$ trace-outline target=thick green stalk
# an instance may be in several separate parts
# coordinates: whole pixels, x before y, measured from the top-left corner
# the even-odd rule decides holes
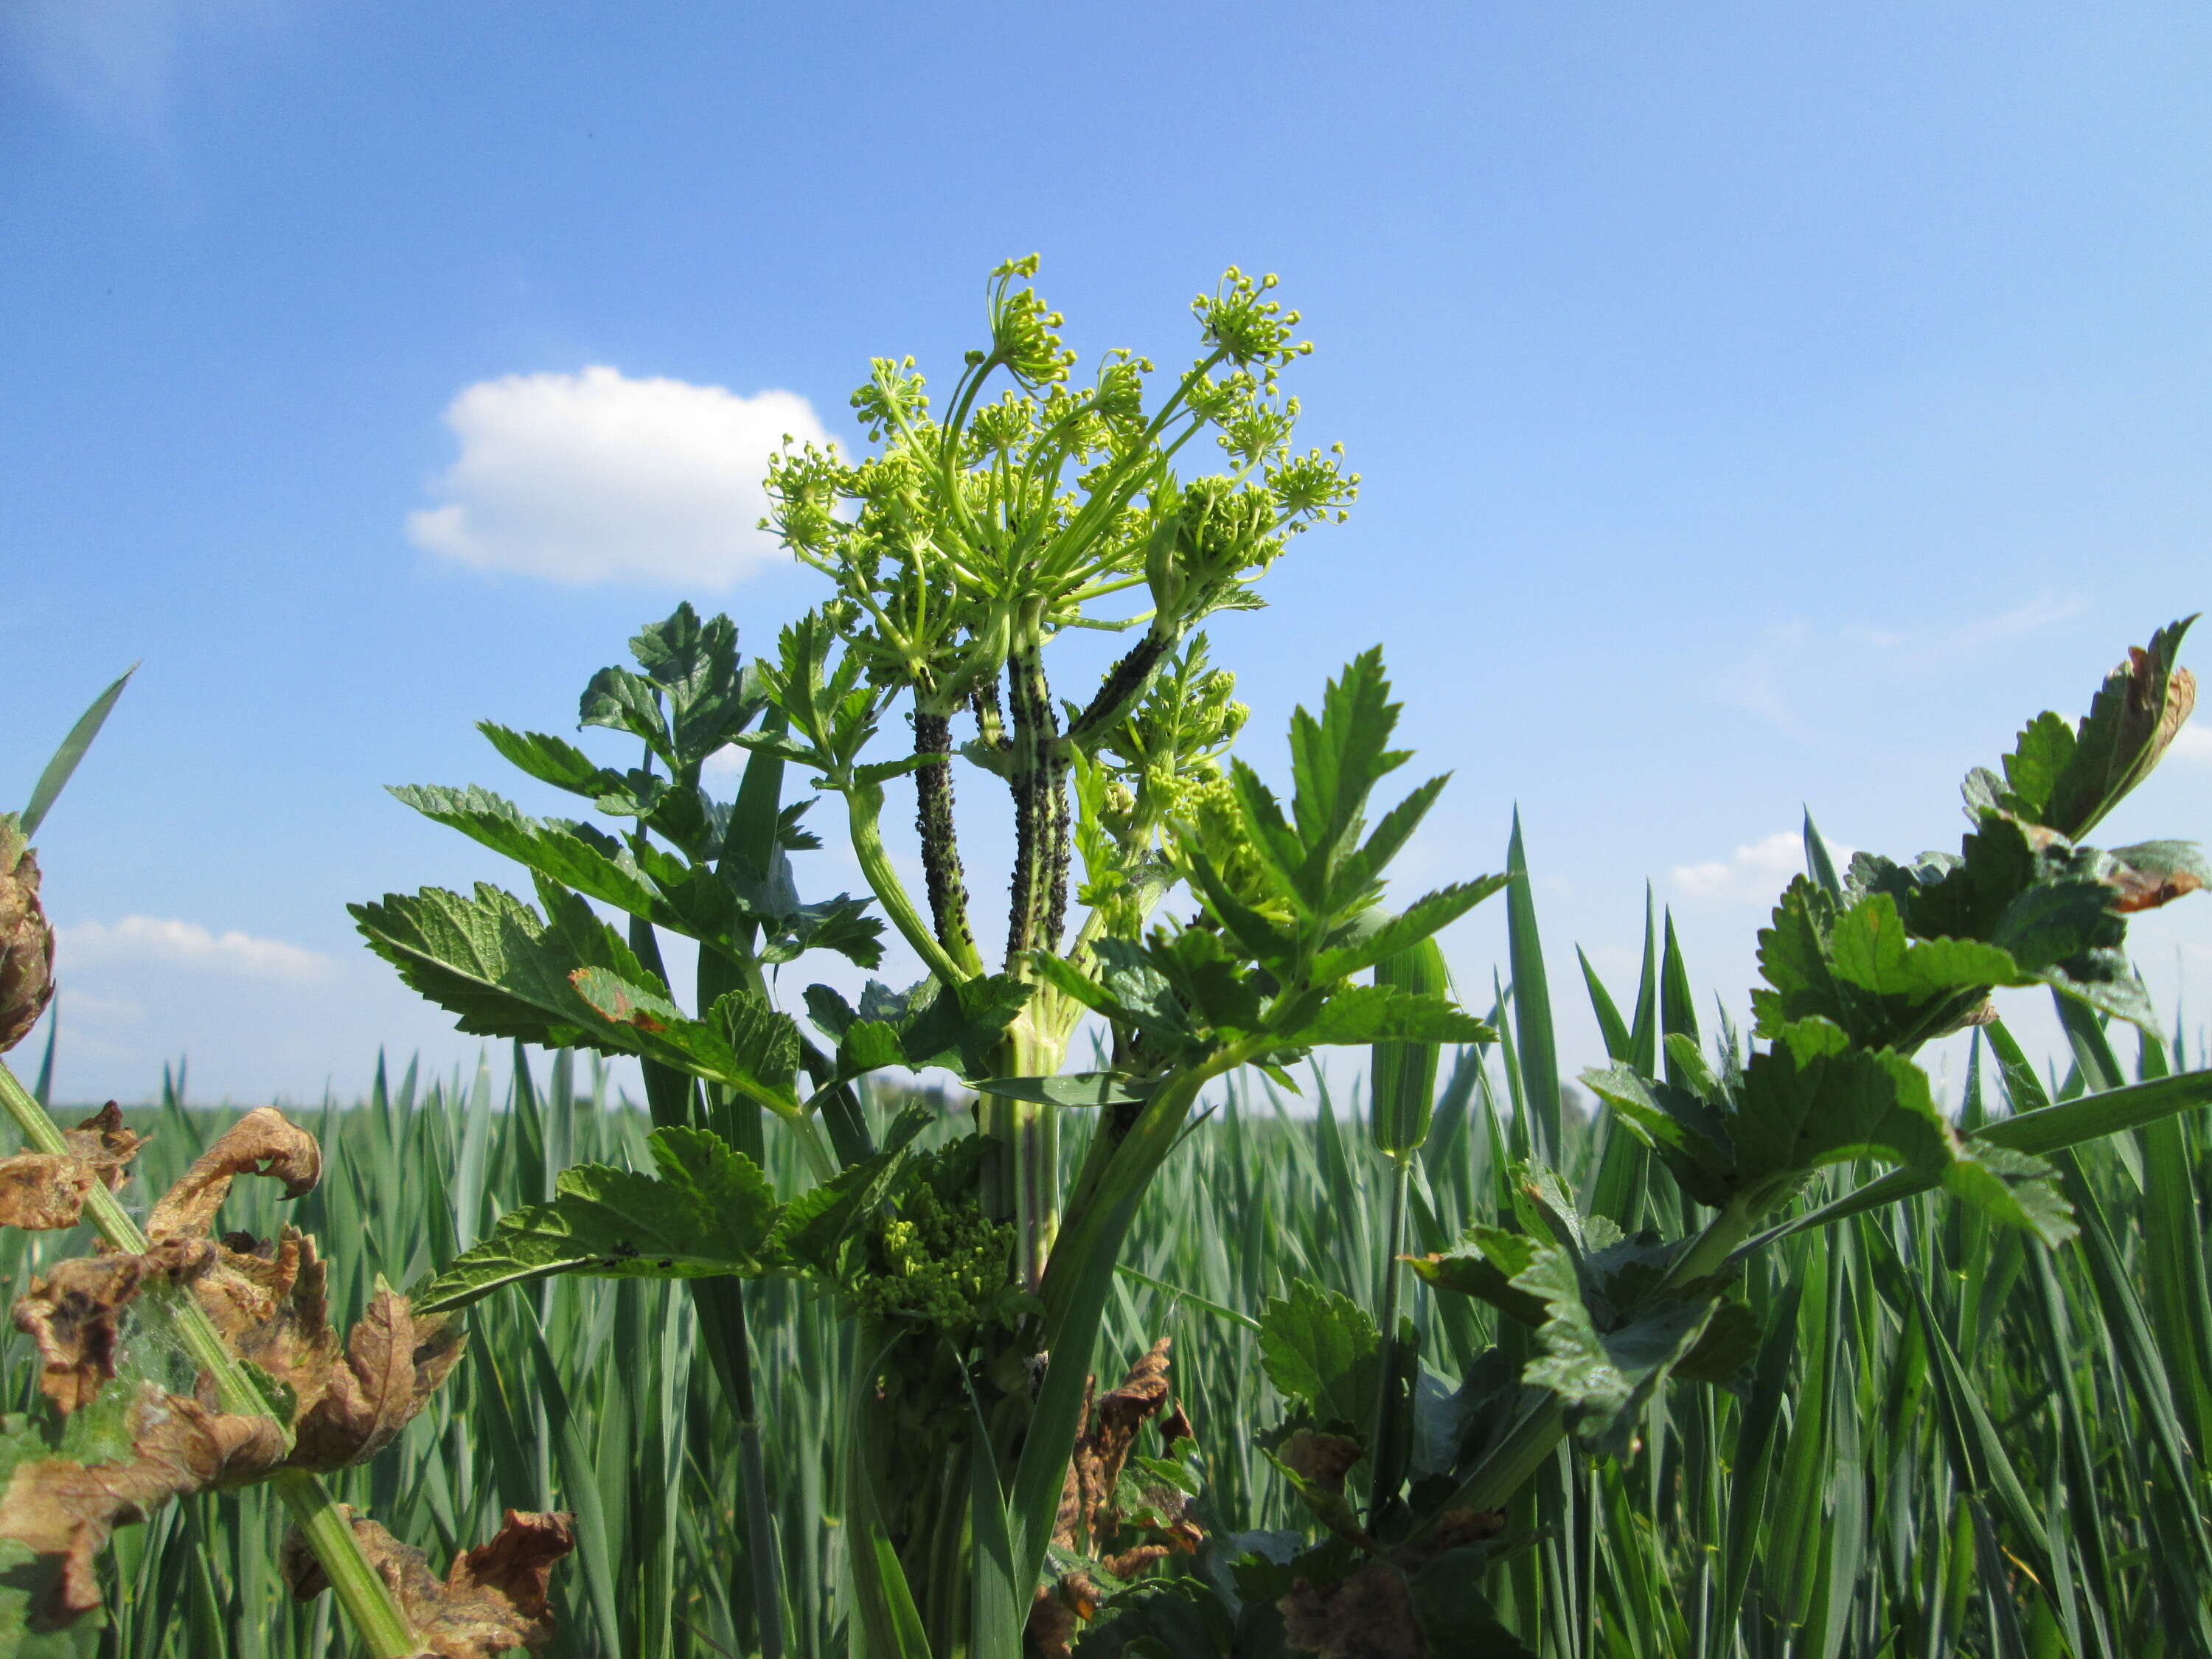
[[[1399,1258],[1405,1250],[1411,1176],[1411,1153],[1393,1156],[1390,1201],[1383,1263],[1384,1279],[1381,1310],[1382,1377],[1373,1431],[1374,1480],[1370,1504],[1370,1526],[1375,1525],[1406,1478],[1408,1436],[1406,1417],[1412,1406],[1411,1394],[1400,1394],[1400,1377],[1410,1375],[1418,1382],[1418,1354],[1406,1354],[1400,1327],[1401,1288],[1407,1272]]]
[[[954,794],[950,756],[951,746],[951,723],[947,714],[917,707],[914,717],[915,753],[936,757],[916,769],[917,825],[934,934],[949,955],[969,976],[981,973],[981,963],[969,921],[968,900],[954,816]]]
[[[880,819],[884,798],[880,787],[854,782],[845,788],[851,844],[864,876],[888,919],[921,959],[926,968],[949,986],[969,977],[941,945],[919,912],[890,862],[881,836]]]
[[[1124,1241],[1145,1188],[1174,1146],[1202,1088],[1267,1050],[1266,1038],[1247,1038],[1173,1077],[1146,1103],[1137,1119],[1098,1161],[1089,1192],[1069,1215],[1041,1285],[1050,1361],[1031,1413],[1008,1498],[1013,1524],[1017,1582],[1033,1583],[1042,1569],[1070,1455],[1082,1425],[1089,1367]]]
[[[368,1560],[344,1515],[319,1476],[301,1469],[278,1470],[270,1481],[319,1562],[371,1659],[411,1659],[420,1646],[388,1589]],[[188,1355],[212,1379],[222,1410],[276,1420],[268,1404],[198,1302],[186,1293],[171,1301],[174,1331]],[[58,1127],[4,1063],[0,1060],[0,1100],[29,1145],[40,1152],[66,1157],[70,1149]],[[96,1229],[113,1249],[135,1255],[145,1253],[148,1238],[104,1184],[94,1182],[84,1205]]]

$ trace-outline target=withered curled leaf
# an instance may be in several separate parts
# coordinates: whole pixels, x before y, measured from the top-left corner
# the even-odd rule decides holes
[[[94,1559],[115,1527],[137,1522],[173,1498],[202,1490],[249,1482],[265,1475],[284,1455],[282,1431],[268,1419],[220,1413],[143,1383],[127,1416],[128,1455],[88,1463],[62,1456],[35,1457],[17,1465],[0,1497],[0,1539],[28,1548],[50,1576],[36,1595],[33,1615],[51,1626],[64,1625],[100,1605]]]
[[[32,1338],[41,1358],[40,1389],[64,1413],[74,1412],[94,1398],[103,1384],[115,1375],[121,1311],[149,1279],[179,1283],[204,1271],[212,1255],[206,1248],[179,1240],[138,1255],[114,1253],[63,1260],[46,1277],[35,1279],[13,1307],[15,1327]]]
[[[397,1540],[374,1521],[349,1516],[355,1534],[372,1566],[392,1589],[427,1654],[437,1659],[480,1659],[519,1650],[536,1652],[548,1645],[556,1631],[547,1593],[551,1568],[574,1547],[573,1518],[565,1513],[509,1511],[495,1537],[455,1557],[443,1582],[432,1574],[422,1552]],[[286,1541],[281,1568],[294,1596],[307,1601],[328,1587],[318,1563],[295,1534]]]
[[[234,1352],[258,1368],[295,1398],[294,1467],[328,1471],[364,1460],[386,1445],[411,1420],[461,1354],[466,1337],[458,1320],[439,1316],[416,1317],[404,1297],[380,1287],[343,1348],[328,1320],[326,1268],[312,1239],[289,1227],[271,1244],[247,1252],[228,1242],[217,1247],[216,1265],[193,1282],[193,1292]]]
[[[112,1191],[121,1185],[143,1139],[123,1126],[119,1108],[111,1101],[97,1114],[62,1134],[69,1151],[63,1154],[24,1152],[0,1160],[0,1224],[36,1231],[62,1229],[77,1224],[86,1200],[95,1183],[103,1183]]]
[[[53,938],[40,900],[40,876],[36,859],[14,814],[0,815],[0,1053],[13,1048],[27,1036],[49,1003],[53,994]]]
[[[1086,1402],[1083,1429],[1071,1456],[1052,1539],[1055,1549],[1092,1559],[1112,1578],[1126,1579],[1173,1553],[1195,1552],[1205,1535],[1189,1513],[1188,1494],[1150,1483],[1143,1488],[1144,1519],[1123,1516],[1116,1504],[1124,1472],[1143,1424],[1160,1415],[1170,1403],[1168,1339],[1163,1338],[1133,1364],[1117,1387]],[[1090,1573],[1078,1569],[1037,1589],[1026,1625],[1028,1643],[1046,1659],[1066,1659],[1079,1626],[1095,1616],[1102,1588]],[[1178,1405],[1161,1418],[1158,1427],[1167,1447],[1193,1435],[1188,1419]]]
[[[234,1125],[154,1208],[144,1255],[107,1253],[61,1263],[15,1304],[15,1321],[40,1346],[45,1392],[66,1413],[82,1407],[114,1373],[122,1310],[149,1283],[185,1284],[230,1350],[264,1374],[292,1403],[292,1467],[328,1471],[364,1460],[392,1441],[459,1359],[466,1339],[458,1319],[415,1316],[405,1298],[380,1285],[367,1311],[343,1345],[329,1322],[326,1270],[313,1240],[289,1225],[265,1246],[244,1233],[208,1238],[216,1209],[236,1175],[256,1171],[282,1180],[295,1197],[313,1184],[321,1158],[314,1138],[270,1109],[258,1109]],[[78,1165],[104,1178],[137,1147],[112,1109],[70,1134]]]
[[[245,1174],[262,1175],[283,1182],[286,1199],[301,1198],[319,1182],[321,1152],[313,1136],[272,1108],[255,1108],[233,1124],[162,1197],[148,1218],[145,1230],[152,1238],[170,1236],[205,1237],[235,1176]]]

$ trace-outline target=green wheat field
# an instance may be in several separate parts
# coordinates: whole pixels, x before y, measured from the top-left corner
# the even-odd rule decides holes
[[[2187,1115],[2090,1147],[2064,1164],[2082,1236],[2055,1253],[1935,1194],[1791,1238],[1753,1263],[1745,1290],[1767,1336],[1748,1387],[1670,1392],[1648,1409],[1634,1457],[1621,1465],[1562,1452],[1516,1503],[1536,1541],[1501,1574],[1500,1611],[1559,1659],[1766,1659],[1770,1656],[2154,1656],[2206,1651],[2212,1551],[2203,1498],[2212,1468],[2212,1314],[2201,1246],[2212,1173],[2202,1126]],[[787,1650],[816,1659],[848,1651],[836,1597],[842,1534],[832,1472],[852,1327],[791,1284],[760,1284],[754,1314],[772,1511],[765,1536],[748,1529],[739,1500],[738,1429],[708,1368],[694,1365],[691,1298],[681,1285],[556,1279],[477,1307],[470,1354],[392,1453],[337,1477],[342,1493],[437,1559],[497,1528],[502,1508],[566,1508],[577,1516],[578,1551],[556,1576],[564,1656],[713,1657],[752,1650],[751,1552],[779,1553]],[[1303,1099],[1236,1088],[1190,1133],[1147,1199],[1106,1326],[1102,1373],[1170,1337],[1175,1384],[1206,1455],[1202,1517],[1212,1533],[1298,1527],[1299,1511],[1259,1449],[1282,1409],[1260,1366],[1252,1316],[1300,1275],[1377,1308],[1389,1181],[1364,1132],[1363,1102],[1308,1082]],[[649,1120],[595,1073],[514,1050],[449,1079],[379,1065],[367,1097],[298,1114],[325,1146],[324,1182],[295,1206],[247,1182],[230,1201],[226,1224],[268,1234],[285,1218],[331,1243],[333,1315],[350,1319],[381,1279],[404,1285],[448,1261],[576,1160],[643,1164]],[[274,1566],[284,1517],[265,1489],[191,1498],[116,1535],[104,1650],[121,1659],[302,1659],[344,1651],[329,1600],[289,1601]],[[1443,1249],[1469,1218],[1508,1207],[1504,1174],[1558,1095],[1534,1101],[1516,1056],[1553,1048],[1541,980],[1499,1023],[1519,1040],[1450,1065],[1413,1190],[1413,1249]],[[1452,1392],[1492,1337],[1481,1304],[1417,1290],[1427,1432],[1448,1432]],[[125,1196],[143,1206],[236,1115],[191,1104],[175,1079],[132,1126],[152,1137]],[[2045,1074],[2050,1097],[2063,1098],[2179,1067],[2181,1036],[2118,1057],[2096,1024],[2072,1022],[2073,1064]],[[2025,1073],[2004,1075],[1978,1035],[1956,1104],[1965,1122],[2030,1106]],[[5,1231],[0,1256],[11,1290],[84,1237]],[[1607,1163],[1607,1119],[1560,1114],[1569,1175],[1587,1184]],[[1653,1224],[1680,1226],[1674,1187],[1627,1159]],[[36,1364],[15,1336],[7,1373],[10,1409],[33,1407]],[[1652,973],[1635,1032],[1596,988],[1616,1048],[1650,1042]],[[779,1185],[801,1180],[789,1146],[769,1144]],[[1690,1024],[1687,997],[1662,998],[1670,1030]],[[965,1123],[964,1097],[939,1097],[948,1132]],[[1662,990],[1688,983],[1670,952]]]

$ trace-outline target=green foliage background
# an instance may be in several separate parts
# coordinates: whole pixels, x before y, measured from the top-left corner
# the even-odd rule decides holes
[[[1563,1451],[1521,1499],[1514,1519],[1541,1534],[1492,1582],[1499,1613],[1547,1656],[2174,1655],[2204,1651],[2212,1559],[2200,1504],[2212,1466],[2212,1322],[2201,1259],[2212,1164],[2201,1126],[2185,1116],[2083,1150],[2063,1172],[2083,1232],[2056,1252],[1936,1193],[1791,1238],[1754,1262],[1745,1290],[1768,1335],[1738,1392],[1676,1389],[1644,1410],[1626,1464]],[[690,1363],[696,1320],[681,1285],[554,1280],[479,1304],[472,1352],[394,1453],[345,1476],[352,1497],[437,1559],[496,1527],[502,1506],[574,1509],[581,1543],[556,1580],[565,1611],[556,1654],[696,1658],[748,1651],[751,1620],[733,1423],[709,1375]],[[1250,1320],[1300,1276],[1378,1310],[1390,1175],[1363,1127],[1363,1105],[1309,1088],[1304,1103],[1241,1091],[1191,1134],[1148,1197],[1109,1315],[1102,1370],[1171,1335],[1176,1381],[1206,1452],[1204,1518],[1218,1534],[1297,1528],[1305,1517],[1261,1446],[1283,1413]],[[646,1113],[614,1103],[563,1059],[446,1080],[381,1077],[367,1102],[306,1116],[329,1148],[328,1176],[292,1218],[331,1243],[334,1303],[349,1316],[382,1276],[412,1283],[580,1160],[647,1165]],[[195,1498],[118,1534],[112,1558],[114,1620],[100,1650],[136,1659],[302,1659],[340,1652],[328,1605],[286,1602],[272,1567],[280,1516],[265,1493]],[[827,1659],[847,1650],[834,1605],[841,1535],[831,1467],[851,1328],[795,1285],[764,1282],[757,1329],[773,1506],[793,1650]],[[1443,1250],[1468,1221],[1510,1211],[1508,1169],[1539,1121],[1513,1043],[1448,1071],[1412,1187],[1414,1248]],[[1491,1339],[1491,1312],[1467,1297],[1413,1292],[1433,1433],[1445,1398]],[[170,1096],[149,1118],[138,1185],[157,1191],[228,1121]],[[2075,1021],[2076,1061],[2046,1086],[2073,1096],[2124,1080],[2095,1022]],[[1586,1179],[1604,1164],[1608,1129],[1570,1108],[1557,1118],[1566,1173]],[[81,1240],[0,1234],[9,1284]],[[1985,1057],[1966,1077],[1967,1118],[2009,1105]],[[261,1190],[240,1189],[232,1224],[270,1231],[279,1207]],[[18,1337],[7,1370],[12,1407],[27,1405],[33,1369]],[[2175,1065],[2179,1041],[2130,1055],[2129,1073]],[[1498,1023],[1537,1050],[1550,1035],[1505,1006]],[[1199,1632],[1152,1631],[1181,1659]],[[871,1100],[878,1124],[909,1101]],[[1674,1201],[1656,1170],[1650,1201]]]

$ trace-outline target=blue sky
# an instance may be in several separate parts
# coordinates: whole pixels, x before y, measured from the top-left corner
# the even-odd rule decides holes
[[[1519,803],[1575,1059],[1587,1053],[1571,945],[1624,974],[1647,880],[1677,915],[1699,980],[1736,1002],[1803,804],[1838,842],[1904,854],[1955,838],[1955,781],[2039,708],[2077,708],[2124,646],[2207,602],[2212,438],[2212,15],[2197,5],[721,6],[20,0],[0,15],[0,288],[11,394],[0,407],[0,640],[11,687],[0,799],[19,798],[75,712],[124,665],[145,666],[42,839],[63,954],[62,1093],[141,1098],[183,1053],[202,1094],[357,1092],[381,1043],[446,1062],[471,1052],[356,945],[343,904],[388,890],[498,875],[494,861],[389,800],[387,781],[503,781],[474,720],[567,730],[580,681],[679,597],[727,609],[763,644],[817,591],[744,531],[758,446],[794,425],[850,437],[844,398],[875,353],[948,366],[976,337],[987,268],[1032,248],[1085,356],[1125,343],[1170,362],[1191,341],[1187,301],[1228,263],[1279,272],[1320,349],[1296,375],[1312,437],[1345,441],[1366,483],[1352,522],[1304,539],[1267,584],[1274,609],[1213,630],[1255,712],[1248,752],[1273,768],[1286,712],[1357,649],[1385,644],[1423,762],[1456,778],[1413,860],[1434,881],[1496,867]],[[2201,836],[2212,805],[2212,739],[2193,733],[2109,836]],[[2212,908],[2195,901],[2140,930],[2143,963],[2167,996],[2212,960]],[[1502,953],[1502,912],[1462,923],[1449,945],[1471,994]]]

